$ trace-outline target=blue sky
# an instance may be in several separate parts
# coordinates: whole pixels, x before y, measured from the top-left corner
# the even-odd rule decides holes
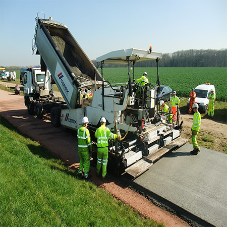
[[[179,50],[198,49],[227,49],[227,0],[157,0],[117,0],[0,0],[0,66],[29,66],[39,64],[39,57],[32,54],[31,50],[35,27],[35,18],[38,12],[44,12],[47,19],[51,15],[54,20],[65,24],[88,56],[92,60],[102,55],[114,50],[131,48],[148,49],[151,44],[154,51],[165,53],[172,53]],[[39,14],[41,18],[44,14]]]

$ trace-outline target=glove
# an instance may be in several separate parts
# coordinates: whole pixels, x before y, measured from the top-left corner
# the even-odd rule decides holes
[[[119,141],[121,138],[121,136],[119,132],[117,137]]]

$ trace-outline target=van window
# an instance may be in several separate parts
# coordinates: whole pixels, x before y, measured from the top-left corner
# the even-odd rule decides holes
[[[201,90],[195,89],[196,97],[201,98],[207,98],[207,96],[208,90]]]

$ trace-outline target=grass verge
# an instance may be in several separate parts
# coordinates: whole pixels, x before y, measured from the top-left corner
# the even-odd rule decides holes
[[[0,226],[163,226],[152,221],[141,217],[138,212],[133,211],[131,207],[115,199],[105,191],[97,187],[90,182],[86,182],[78,179],[76,173],[65,166],[63,162],[53,156],[43,147],[40,144],[21,134],[6,120],[0,116],[0,199],[1,203],[0,210]]]

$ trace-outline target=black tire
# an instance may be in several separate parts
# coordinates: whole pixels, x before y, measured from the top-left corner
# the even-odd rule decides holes
[[[25,106],[27,106],[29,102],[29,98],[26,96],[24,96],[24,100]]]
[[[34,103],[29,101],[27,105],[28,112],[30,115],[34,115]]]
[[[207,106],[206,104],[204,113],[207,114],[208,110],[208,104]]]
[[[55,107],[51,109],[51,122],[54,127],[60,127],[60,120],[61,108],[57,107]]]
[[[36,114],[38,119],[42,119],[43,115],[42,106],[39,102],[36,106]]]

